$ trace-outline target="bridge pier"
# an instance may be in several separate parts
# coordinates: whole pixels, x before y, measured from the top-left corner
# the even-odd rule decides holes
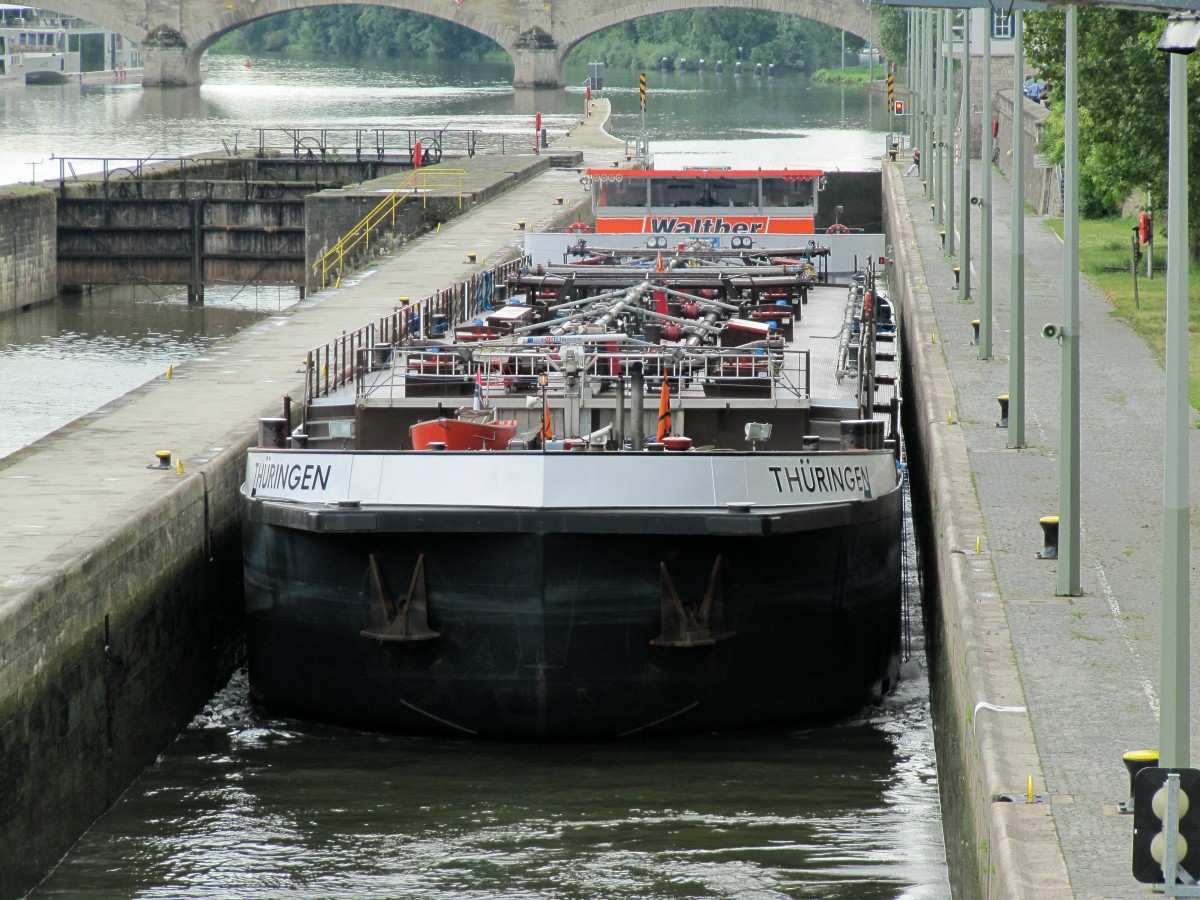
[[[514,76],[513,83],[515,88],[544,88],[561,87],[565,85],[563,61],[557,49],[545,49],[519,48],[511,51],[514,62]]]
[[[166,27],[161,27],[149,33],[141,46],[144,69],[142,87],[175,87],[199,85],[202,81],[199,64],[201,54],[190,49],[179,33]]]

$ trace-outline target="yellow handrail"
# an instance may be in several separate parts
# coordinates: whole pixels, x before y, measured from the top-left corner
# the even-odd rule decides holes
[[[397,208],[417,192],[421,192],[422,207],[427,206],[427,194],[423,192],[430,188],[457,188],[458,206],[462,208],[462,187],[469,170],[434,166],[417,168],[406,178],[373,209],[344,235],[311,267],[315,270],[320,270],[322,289],[326,287],[328,274],[336,269],[339,281],[345,259],[348,253],[361,244],[368,250],[372,231],[388,220],[394,228]]]

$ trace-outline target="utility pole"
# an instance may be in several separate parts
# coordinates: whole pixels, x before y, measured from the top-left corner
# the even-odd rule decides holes
[[[1078,8],[1073,5],[1066,10],[1066,59],[1064,113],[1064,196],[1063,231],[1064,253],[1063,319],[1061,325],[1062,361],[1060,408],[1059,556],[1056,595],[1061,596],[1080,596],[1080,488],[1079,484],[1080,444],[1079,434],[1080,418],[1079,238],[1078,149]]]
[[[1007,435],[1007,447],[1011,449],[1025,448],[1025,349],[1024,296],[1024,188],[1025,170],[1023,96],[1023,74],[1024,64],[1022,11],[1014,10],[1012,17],[1014,45],[1014,102],[1012,147],[1011,212],[1010,323],[1009,399],[1009,425]]]

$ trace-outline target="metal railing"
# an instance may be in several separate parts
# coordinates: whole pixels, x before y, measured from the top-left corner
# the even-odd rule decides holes
[[[361,246],[364,253],[369,252],[372,233],[385,224],[395,228],[397,209],[410,198],[420,196],[423,209],[427,204],[427,191],[436,188],[451,188],[456,190],[459,209],[462,205],[462,188],[464,180],[469,173],[467,169],[445,168],[435,166],[427,169],[423,167],[414,170],[370,212],[344,235],[311,266],[314,271],[319,271],[321,288],[327,288],[330,274],[336,271],[338,282],[343,273],[346,257]]]
[[[276,153],[299,159],[353,159],[357,161],[405,158],[412,163],[417,143],[421,144],[423,158],[431,164],[439,162],[445,154],[474,156],[480,148],[482,131],[478,129],[453,129],[446,127],[400,125],[390,127],[348,126],[337,128],[259,128],[253,130],[255,153],[260,156]]]
[[[390,314],[310,350],[305,358],[306,370],[305,409],[314,398],[326,397],[357,378],[377,347],[393,347],[408,341],[440,336],[456,324],[466,323],[491,309],[492,292],[497,281],[505,281],[521,267],[528,264],[528,259],[521,257],[477,273],[420,300],[398,307]]]
[[[665,378],[674,397],[702,396],[713,390],[756,388],[772,398],[810,396],[810,351],[760,347],[700,348],[687,350],[671,345],[653,345],[627,340],[621,334],[597,334],[565,345],[523,346],[517,344],[463,343],[433,347],[412,346],[382,347],[360,359],[355,399],[381,395],[398,396],[414,385],[441,386],[449,396],[458,388],[468,394],[476,383],[488,394],[526,394],[543,392],[552,397],[566,395],[569,375],[605,390],[638,364],[648,387],[657,390]],[[545,386],[539,380],[543,373],[547,376]]]

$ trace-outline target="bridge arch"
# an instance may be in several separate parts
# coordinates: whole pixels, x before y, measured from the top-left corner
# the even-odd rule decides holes
[[[254,21],[295,10],[327,6],[358,5],[382,6],[418,12],[461,25],[492,40],[508,52],[514,62],[514,85],[521,87],[563,86],[565,60],[571,49],[588,36],[621,23],[673,11],[703,8],[751,9],[811,19],[874,42],[873,18],[863,4],[841,0],[654,0],[496,0],[179,0],[170,4],[156,0],[51,0],[56,11],[79,17],[122,34],[140,46],[145,64],[143,84],[150,87],[200,84],[199,58],[222,35]]]

